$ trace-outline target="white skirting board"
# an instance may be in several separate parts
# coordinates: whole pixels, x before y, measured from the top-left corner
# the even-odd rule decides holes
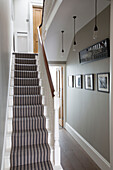
[[[109,162],[99,153],[98,152],[98,151],[93,148],[80,134],[76,131],[66,122],[65,127],[66,129],[73,137],[81,146],[93,160],[102,170],[111,170],[111,167]]]

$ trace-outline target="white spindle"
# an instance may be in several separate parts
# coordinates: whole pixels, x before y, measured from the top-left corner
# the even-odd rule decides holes
[[[58,96],[58,93],[57,92],[53,93],[55,94],[54,101],[55,116],[54,117],[54,152],[55,166],[59,166],[60,164],[60,153],[59,138],[59,110],[60,104]]]

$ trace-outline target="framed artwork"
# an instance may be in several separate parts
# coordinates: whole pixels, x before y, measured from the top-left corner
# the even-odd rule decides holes
[[[68,87],[72,87],[71,88],[75,87],[75,77],[76,76],[72,75],[68,77]]]
[[[105,39],[104,40],[93,45],[79,52],[79,60],[81,64],[83,64],[91,62],[98,60],[99,60],[110,57],[110,47],[109,38]]]
[[[82,75],[76,75],[75,78],[76,82],[75,80],[75,87],[81,89],[82,87]]]
[[[85,89],[88,90],[94,90],[94,74],[86,74],[85,76],[84,74],[84,79]]]
[[[110,89],[110,74],[108,73],[98,73],[97,76],[97,90],[101,92],[109,93]]]

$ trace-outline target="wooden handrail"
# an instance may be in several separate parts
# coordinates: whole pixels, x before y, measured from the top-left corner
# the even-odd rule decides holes
[[[43,5],[42,18],[41,23],[39,27],[40,29],[42,27],[43,23],[44,13],[45,1],[46,0],[43,0]]]
[[[52,97],[54,97],[54,90],[55,92],[54,88],[51,76],[48,63],[46,54],[44,46],[42,39],[40,35],[41,35],[40,32],[40,28],[41,28],[43,24],[44,12],[45,4],[45,0],[43,0],[43,6],[42,19],[41,24],[38,28],[38,34],[40,41],[40,42],[42,46],[44,60],[47,74],[50,87],[51,91]]]
[[[54,97],[54,90],[55,92],[52,80],[51,75],[49,68],[49,67],[46,54],[43,42],[40,35],[40,30],[38,26],[37,31],[38,29],[38,34],[40,42],[42,46],[43,55],[44,59],[45,66],[47,74],[50,87],[51,91],[52,97]]]

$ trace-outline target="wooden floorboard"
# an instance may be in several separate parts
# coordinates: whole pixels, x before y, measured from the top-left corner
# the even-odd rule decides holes
[[[88,155],[74,139],[65,129],[60,129],[60,139],[61,155],[61,163],[64,170],[100,170],[100,169],[93,161]]]

